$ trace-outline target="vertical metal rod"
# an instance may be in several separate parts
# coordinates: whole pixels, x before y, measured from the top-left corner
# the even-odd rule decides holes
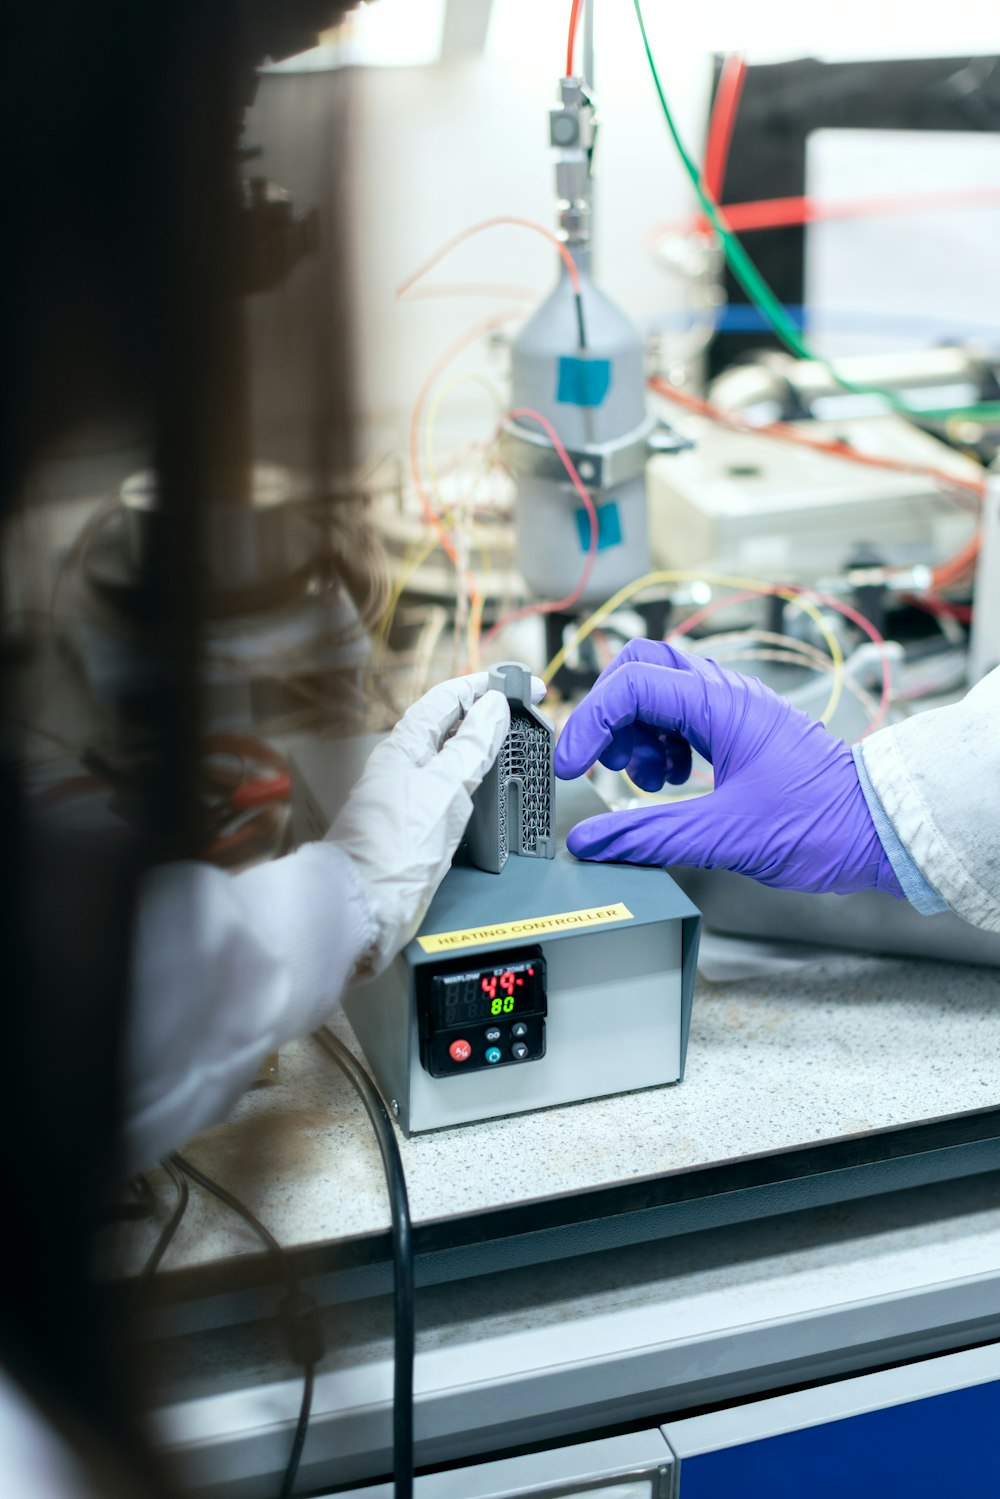
[[[595,0],[585,0],[583,24],[583,66],[582,71],[584,83],[592,89],[594,82],[594,18]]]
[[[585,85],[592,91],[594,84],[594,17],[596,0],[584,0],[583,31],[583,77]],[[590,221],[589,236],[590,258],[590,273],[595,274],[595,191],[596,183],[592,177],[590,185]]]

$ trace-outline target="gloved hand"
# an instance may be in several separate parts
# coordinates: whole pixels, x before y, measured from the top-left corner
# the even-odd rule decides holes
[[[361,881],[376,927],[375,941],[358,970],[360,977],[379,973],[415,934],[463,836],[472,810],[471,796],[494,761],[510,726],[509,704],[503,693],[487,689],[487,672],[451,679],[433,688],[407,711],[386,740],[374,749],[361,778],[327,835],[348,855]],[[546,690],[539,679],[533,679],[533,699],[538,702]]]
[[[662,643],[636,639],[627,645],[566,722],[555,752],[556,773],[565,780],[581,775],[598,759],[610,769],[626,769],[636,785],[648,792],[685,781],[690,773],[692,746],[714,766],[716,789],[705,796],[672,805],[661,804],[600,815],[580,823],[569,834],[568,847],[579,858],[658,865],[685,864],[736,871],[778,888],[845,893],[874,888],[903,899],[903,892],[877,834],[849,747],[758,681]]]

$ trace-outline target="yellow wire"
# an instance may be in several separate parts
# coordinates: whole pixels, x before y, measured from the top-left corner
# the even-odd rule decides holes
[[[428,542],[423,544],[417,543],[412,546],[379,623],[378,638],[380,646],[384,648],[388,641],[393,619],[401,598],[413,576],[440,545],[440,540],[435,536]]]
[[[430,493],[443,525],[449,529],[454,519],[453,512],[445,513],[439,494],[439,477],[436,466],[433,440],[434,426],[441,403],[453,389],[465,383],[476,383],[483,387],[494,400],[498,410],[502,410],[502,399],[496,388],[484,377],[474,373],[466,373],[454,377],[438,388],[429,406],[425,429],[425,452],[430,483]],[[380,645],[384,647],[388,639],[393,619],[400,600],[410,581],[441,543],[436,537],[427,543],[417,542],[411,547],[379,623],[378,636]],[[482,605],[478,611],[481,618]]]
[[[473,372],[467,372],[453,377],[439,386],[428,406],[424,432],[424,443],[429,492],[437,510],[442,513],[443,507],[439,492],[439,477],[437,469],[434,440],[435,427],[441,404],[454,390],[464,384],[473,383],[485,390],[493,402],[498,419],[503,412],[504,404],[499,390],[483,376]],[[477,588],[471,600],[467,628],[467,647],[470,669],[474,670],[478,668],[482,618],[485,602],[481,588]],[[442,522],[453,530],[454,511],[446,516],[442,514]],[[483,550],[483,563],[486,570],[492,570],[492,561],[488,552]]]
[[[477,373],[468,372],[453,377],[438,387],[429,405],[425,422],[424,439],[425,456],[432,498],[437,502],[436,509],[443,510],[438,492],[439,478],[435,462],[434,439],[435,424],[441,404],[452,391],[464,384],[473,383],[484,389],[492,399],[498,418],[505,408],[500,393],[492,383]]]
[[[545,668],[542,679],[549,684],[564,662],[570,649],[583,642],[600,623],[638,593],[649,587],[666,584],[701,581],[712,585],[782,597],[809,616],[817,626],[828,648],[833,664],[833,679],[830,695],[822,716],[822,723],[828,723],[836,710],[842,694],[844,657],[838,640],[814,604],[791,590],[777,589],[763,581],[693,570],[668,569],[653,571],[627,584],[597,608],[576,630],[571,641],[561,647]]]
[[[480,661],[480,649],[482,617],[485,601],[483,593],[480,589],[474,596],[470,609],[468,624],[467,645],[469,669],[474,672],[479,669]]]

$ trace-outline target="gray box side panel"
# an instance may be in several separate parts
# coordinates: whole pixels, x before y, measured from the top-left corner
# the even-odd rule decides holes
[[[701,929],[701,916],[696,914],[682,918],[682,978],[681,1001],[680,1068],[680,1080],[684,1077],[691,1022]]]
[[[370,983],[349,990],[344,999],[344,1009],[387,1103],[395,1099],[399,1106],[398,1120],[405,1130],[409,1104],[411,1065],[420,1066],[418,1051],[410,1058],[416,1031],[415,1007],[411,1001],[412,977],[404,961],[398,957],[391,967]]]

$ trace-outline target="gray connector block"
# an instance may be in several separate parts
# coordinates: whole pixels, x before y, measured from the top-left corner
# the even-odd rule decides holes
[[[495,762],[473,797],[473,809],[467,832],[467,847],[472,863],[486,872],[501,873],[510,853],[528,857],[553,859],[555,855],[555,820],[554,729],[531,702],[531,669],[518,663],[502,663],[490,668],[489,686],[504,692],[510,704],[511,726]]]

